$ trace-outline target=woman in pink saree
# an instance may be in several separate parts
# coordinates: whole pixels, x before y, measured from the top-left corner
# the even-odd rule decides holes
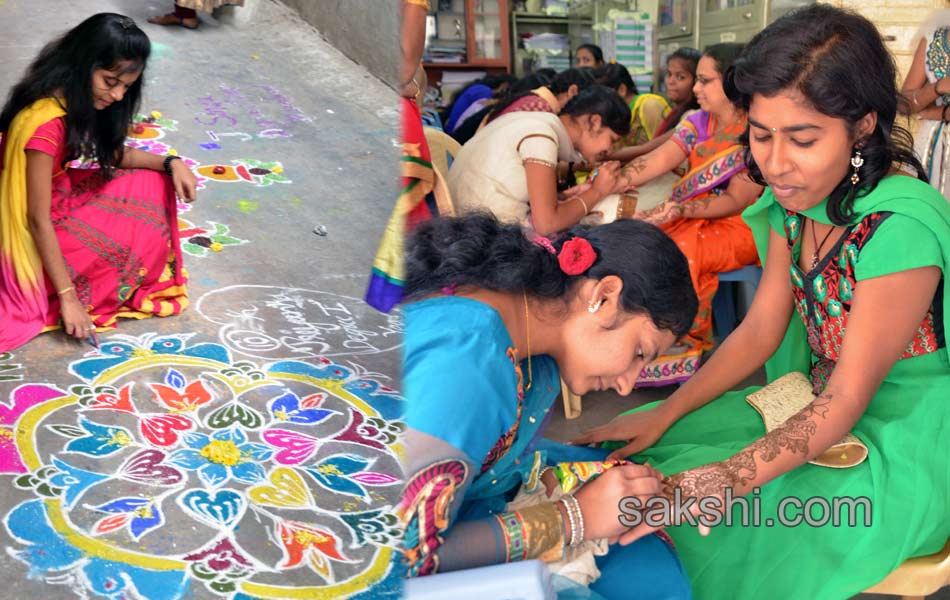
[[[141,98],[143,73],[150,51],[150,41],[131,19],[112,13],[96,14],[44,48],[14,89],[0,114],[0,282],[0,352],[16,348],[42,332],[60,327],[79,340],[91,336],[97,328],[113,328],[118,317],[138,318],[179,314],[187,305],[186,282],[178,236],[175,195],[191,202],[195,197],[195,177],[182,161],[127,148],[122,145]],[[69,169],[67,164],[78,157],[94,158],[98,169]]]

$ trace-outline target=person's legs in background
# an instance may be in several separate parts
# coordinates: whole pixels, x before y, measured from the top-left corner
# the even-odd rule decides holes
[[[178,25],[190,29],[196,29],[200,22],[195,9],[182,7],[176,2],[174,6],[174,11],[165,15],[150,17],[148,20],[149,23],[160,25]]]

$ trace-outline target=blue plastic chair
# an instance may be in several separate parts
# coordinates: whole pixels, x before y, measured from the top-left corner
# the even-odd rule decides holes
[[[737,292],[742,295],[744,308],[748,308],[755,293],[762,274],[762,268],[758,266],[748,266],[740,269],[719,274],[720,285],[714,298],[712,307],[713,315],[713,322],[717,337],[722,341],[734,330],[740,317],[737,306]]]
[[[439,113],[434,108],[428,107],[424,107],[420,110],[423,126],[437,129],[440,131],[444,131],[443,124]]]
[[[556,600],[557,596],[552,581],[550,572],[544,563],[538,560],[529,560],[438,574],[422,577],[410,578],[405,581],[403,596],[404,600],[443,600],[447,598],[454,600],[483,600],[501,598],[508,600]]]

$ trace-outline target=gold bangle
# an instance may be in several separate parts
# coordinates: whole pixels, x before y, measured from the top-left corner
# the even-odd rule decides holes
[[[62,296],[71,291],[75,290],[75,286],[71,286],[57,292],[57,296]]]
[[[582,195],[578,195],[574,197],[577,200],[581,203],[584,209],[584,215],[586,215],[590,212],[588,207],[586,203],[581,196]]]
[[[517,511],[493,515],[503,535],[503,545],[505,549],[505,562],[514,562],[536,558],[546,562],[554,562],[562,560],[566,546],[563,516],[556,503],[548,502],[525,508]]]
[[[563,516],[560,510],[555,503],[548,502],[520,510],[519,514],[524,525],[526,550],[528,559],[536,558],[546,562],[554,562],[562,559],[565,547]]]
[[[422,92],[421,87],[417,81],[415,74],[411,79],[401,84],[401,94],[410,83],[416,88],[414,93],[412,97],[414,100],[418,100]],[[403,97],[409,97],[405,96],[403,93]]]

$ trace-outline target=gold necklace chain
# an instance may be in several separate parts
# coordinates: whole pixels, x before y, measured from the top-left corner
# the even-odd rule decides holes
[[[525,312],[525,331],[527,350],[528,376],[528,382],[524,389],[526,391],[530,390],[532,385],[533,380],[532,373],[531,352],[530,331],[529,318],[528,301],[526,292],[523,288],[523,293]]]

